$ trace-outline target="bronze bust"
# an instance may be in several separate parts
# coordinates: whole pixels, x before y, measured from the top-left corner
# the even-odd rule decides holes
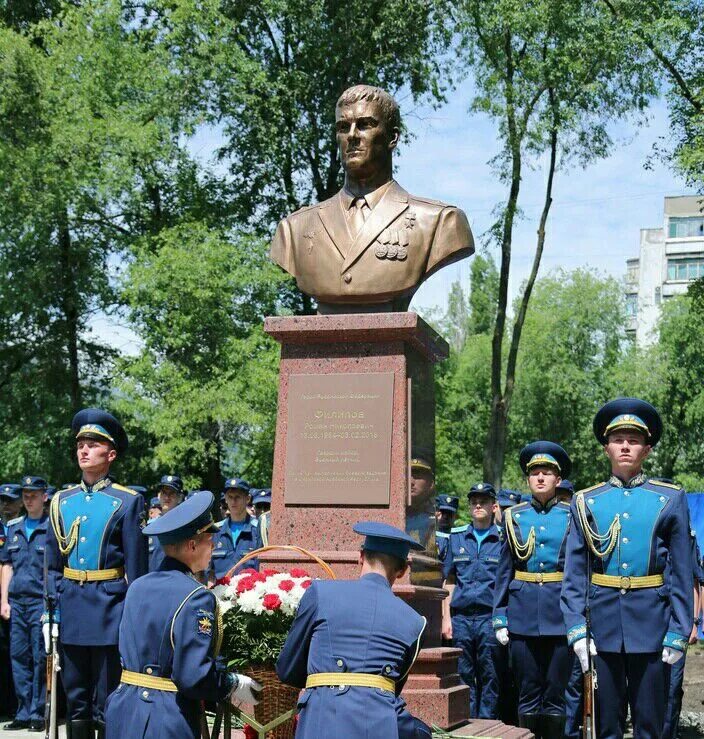
[[[336,135],[345,176],[344,188],[327,201],[298,210],[279,223],[270,251],[271,258],[287,272],[295,277],[299,288],[316,299],[321,313],[346,313],[397,310],[406,310],[414,293],[427,277],[445,265],[472,254],[474,250],[473,238],[465,213],[454,206],[408,194],[392,177],[392,156],[400,137],[400,112],[396,101],[382,89],[365,85],[350,87],[341,95],[336,106]]]

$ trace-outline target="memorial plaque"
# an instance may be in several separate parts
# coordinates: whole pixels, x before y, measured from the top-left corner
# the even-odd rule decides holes
[[[388,505],[390,498],[390,476],[394,374],[390,373],[294,374],[288,375],[287,435],[285,477],[285,504],[372,505]]]

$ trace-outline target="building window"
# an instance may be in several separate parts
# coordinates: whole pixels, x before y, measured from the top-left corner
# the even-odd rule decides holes
[[[654,294],[655,304],[660,306],[661,302],[661,288],[656,286]]]
[[[670,238],[704,237],[704,217],[699,216],[695,217],[669,217],[669,229],[668,234]]]
[[[626,296],[626,313],[628,317],[635,317],[637,314],[637,294],[631,294]]]
[[[639,277],[639,263],[638,262],[634,263],[629,263],[627,266],[627,272],[626,279],[629,284],[634,284],[638,283]]]
[[[697,258],[677,259],[668,259],[668,280],[673,281],[690,281],[704,277],[704,257]]]

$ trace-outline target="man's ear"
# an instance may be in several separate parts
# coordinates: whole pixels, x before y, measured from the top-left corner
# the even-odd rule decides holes
[[[409,568],[409,562],[407,561],[402,569],[397,572],[396,576],[396,580],[399,580],[403,578],[406,574]]]
[[[391,132],[388,145],[388,150],[393,151],[397,147],[400,140],[400,128],[394,127]]]
[[[114,462],[114,461],[117,457],[117,453],[115,449],[111,448],[108,455],[108,459],[110,463]]]
[[[643,459],[645,459],[649,456],[652,451],[652,446],[648,445],[647,444],[644,448],[644,455]]]

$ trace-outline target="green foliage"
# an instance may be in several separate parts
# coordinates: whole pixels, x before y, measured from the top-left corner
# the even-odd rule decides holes
[[[284,646],[293,618],[284,614],[281,610],[259,615],[254,615],[243,612],[236,606],[227,611],[223,617],[224,635],[221,652],[231,670],[238,672],[244,672],[252,666],[264,666],[273,668]]]

